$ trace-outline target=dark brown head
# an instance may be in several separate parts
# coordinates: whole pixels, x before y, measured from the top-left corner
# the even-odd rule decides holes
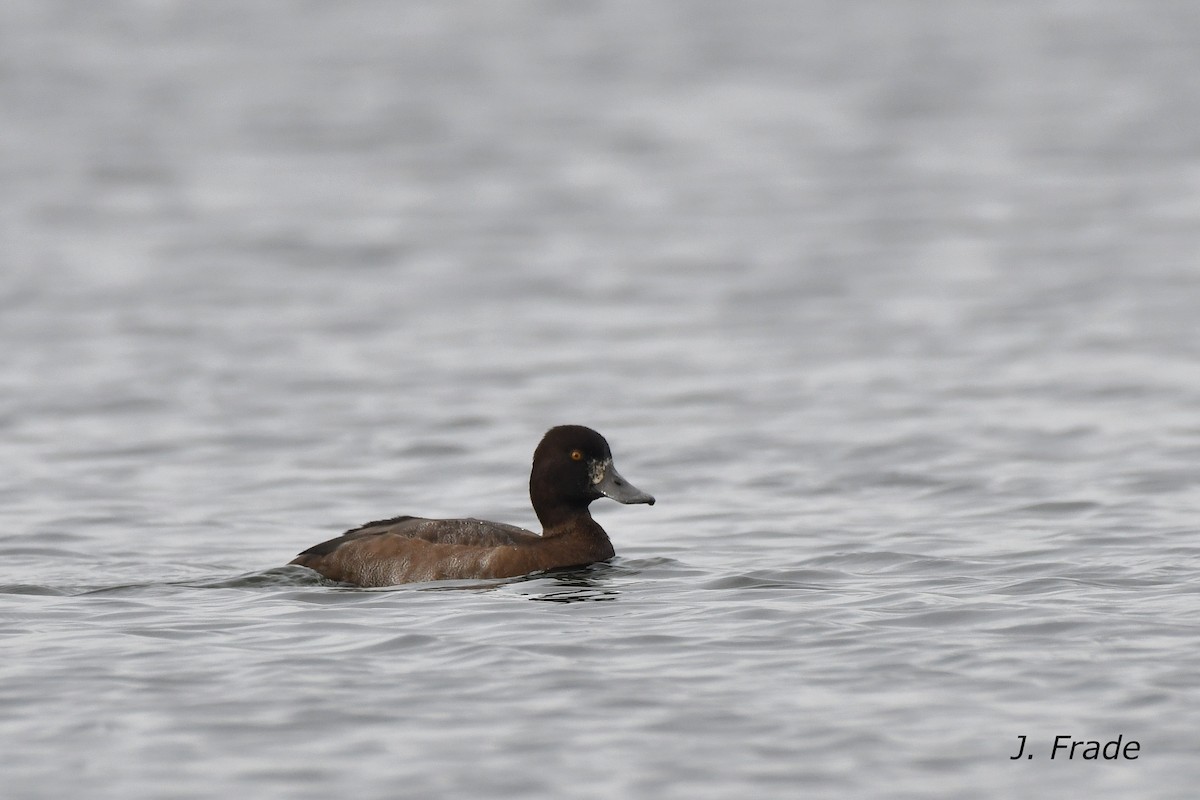
[[[637,489],[622,478],[613,465],[611,451],[607,442],[598,432],[583,426],[567,425],[552,428],[545,435],[535,450],[530,480],[531,501],[540,521],[546,529],[580,514],[587,515],[587,507],[593,500],[606,496],[625,504],[644,503],[654,505],[654,497]]]

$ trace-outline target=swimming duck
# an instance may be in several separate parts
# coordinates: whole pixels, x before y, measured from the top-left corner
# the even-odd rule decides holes
[[[598,432],[584,426],[567,425],[550,428],[535,450],[529,484],[532,506],[544,530],[541,535],[515,526],[476,519],[434,519],[406,516],[372,522],[303,551],[290,563],[307,567],[332,580],[368,587],[446,579],[492,579],[518,576],[539,571],[587,565],[614,557],[614,549],[605,531],[590,515],[589,504],[603,495],[624,504],[655,504],[655,498],[628,483],[615,469],[609,444]]]

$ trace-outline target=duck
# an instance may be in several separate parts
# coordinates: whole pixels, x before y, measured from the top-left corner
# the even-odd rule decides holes
[[[655,504],[655,498],[630,484],[615,468],[609,442],[593,429],[580,425],[559,425],[548,430],[534,451],[529,482],[530,503],[542,527],[541,534],[513,525],[472,518],[443,519],[403,516],[370,522],[301,552],[289,563],[312,569],[327,579],[365,588],[442,580],[505,579],[551,570],[579,567],[611,559],[616,553],[606,532],[592,517],[588,506],[603,496],[624,504]]]

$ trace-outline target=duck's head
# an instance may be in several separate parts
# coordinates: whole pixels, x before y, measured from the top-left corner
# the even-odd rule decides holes
[[[653,496],[638,489],[623,478],[615,468],[609,444],[599,433],[585,426],[566,425],[550,428],[535,450],[530,479],[530,492],[534,507],[544,525],[549,524],[545,514],[554,509],[585,509],[595,498],[608,497],[624,504],[655,504]]]

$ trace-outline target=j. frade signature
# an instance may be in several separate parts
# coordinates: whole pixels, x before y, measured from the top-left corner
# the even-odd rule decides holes
[[[1077,739],[1070,735],[1055,735],[1049,754],[1050,760],[1072,760],[1099,761],[1136,760],[1139,756],[1141,746],[1139,741],[1131,739],[1125,741],[1123,733],[1114,739],[1104,742],[1097,740]],[[1026,749],[1028,743],[1026,735],[1018,735],[1019,745],[1016,755],[1011,756],[1010,761],[1022,758],[1035,759],[1032,744],[1027,754]]]

